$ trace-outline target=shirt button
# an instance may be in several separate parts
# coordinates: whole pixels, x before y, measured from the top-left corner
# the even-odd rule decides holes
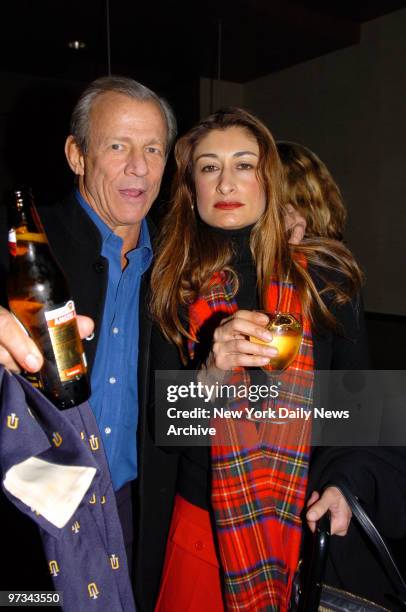
[[[114,327],[112,330],[113,334],[117,334],[119,333],[119,329],[118,327]]]
[[[109,383],[111,384],[115,384],[116,382],[116,378],[114,377],[110,377],[109,379]]]
[[[105,431],[105,435],[106,433],[107,435],[111,433],[111,429],[110,427],[106,427],[104,431]]]
[[[104,262],[102,258],[93,263],[93,265],[94,270],[98,273],[102,273],[104,271],[105,267]]]
[[[202,541],[199,540],[195,542],[195,548],[197,551],[201,551],[204,547],[204,545]]]

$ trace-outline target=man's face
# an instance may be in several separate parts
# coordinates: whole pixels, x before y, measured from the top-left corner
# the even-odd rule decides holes
[[[142,220],[147,214],[158,194],[166,160],[167,129],[165,120],[158,106],[153,101],[140,101],[116,92],[107,92],[97,98],[91,110],[87,153],[78,152],[78,163],[73,165],[70,159],[71,166],[79,176],[79,188],[82,195],[101,218],[114,232],[124,238],[138,229]]]

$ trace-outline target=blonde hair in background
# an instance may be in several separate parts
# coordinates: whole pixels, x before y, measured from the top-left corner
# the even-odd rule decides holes
[[[347,214],[340,190],[326,166],[312,151],[302,145],[286,141],[279,141],[277,145],[285,176],[287,193],[286,194],[287,200],[302,214],[306,221],[306,236],[314,236],[342,240],[346,222]]]

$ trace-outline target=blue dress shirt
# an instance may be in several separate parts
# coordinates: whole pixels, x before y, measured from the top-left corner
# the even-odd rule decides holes
[[[95,360],[91,376],[91,396],[89,401],[95,416],[102,438],[111,474],[114,489],[118,490],[127,482],[137,478],[137,458],[136,437],[138,418],[138,392],[137,375],[139,332],[139,301],[141,277],[151,264],[152,252],[147,223],[143,219],[137,247],[127,253],[128,264],[124,270],[121,269],[121,256],[122,240],[102,220],[77,191],[77,199],[99,230],[102,238],[102,254],[108,261],[108,283]]]

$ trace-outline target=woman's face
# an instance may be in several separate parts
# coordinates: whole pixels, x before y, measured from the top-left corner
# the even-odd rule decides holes
[[[256,171],[259,163],[259,148],[256,138],[247,130],[241,127],[231,127],[224,130],[211,130],[199,143],[195,149],[193,159],[197,209],[202,220],[211,226],[227,229],[238,229],[255,223],[264,212],[266,203],[264,190],[258,179]]]

